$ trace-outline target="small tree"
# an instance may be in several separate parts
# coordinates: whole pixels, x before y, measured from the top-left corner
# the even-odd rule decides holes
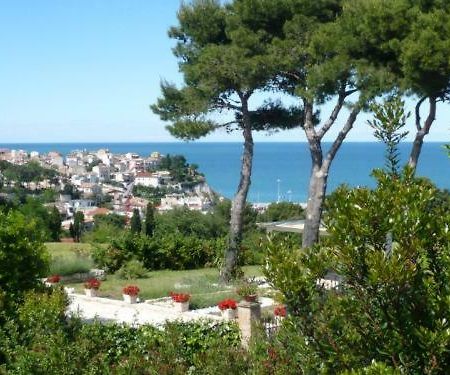
[[[137,208],[133,209],[133,213],[130,224],[130,228],[132,233],[138,234],[140,233],[142,229],[142,225],[139,211]]]
[[[52,241],[59,241],[60,237],[61,229],[61,216],[57,208],[55,207],[54,206],[50,212],[48,220],[48,226],[50,233],[50,234]]]
[[[147,206],[145,220],[145,234],[150,237],[153,236],[154,231],[155,227],[155,209],[152,203],[150,201]]]
[[[394,176],[399,176],[399,156],[398,145],[406,136],[409,132],[398,132],[406,125],[406,120],[410,115],[410,113],[405,114],[404,109],[404,103],[398,95],[394,95],[384,101],[383,104],[373,104],[371,108],[374,114],[374,120],[368,121],[369,125],[373,128],[375,137],[386,145],[386,152],[385,156],[387,172]]]

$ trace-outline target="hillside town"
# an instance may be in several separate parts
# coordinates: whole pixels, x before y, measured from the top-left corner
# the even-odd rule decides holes
[[[197,171],[195,165],[189,165],[183,156],[162,155],[155,151],[145,158],[135,153],[115,154],[104,148],[95,151],[79,150],[73,151],[64,156],[58,152],[41,153],[34,151],[0,149],[0,162],[6,162],[17,166],[36,165],[54,172],[54,177],[40,180],[34,176],[27,179],[21,178],[20,184],[31,192],[46,189],[52,189],[57,192],[54,202],[48,203],[55,206],[61,214],[63,228],[67,229],[73,220],[74,212],[83,211],[86,225],[93,222],[94,216],[113,213],[130,217],[136,208],[142,216],[150,200],[158,211],[168,211],[174,208],[185,207],[191,210],[207,212],[214,198],[214,194],[207,184],[204,176]],[[13,186],[20,183],[12,178],[0,167],[0,181],[2,186]],[[4,198],[8,198],[8,194],[3,192]]]

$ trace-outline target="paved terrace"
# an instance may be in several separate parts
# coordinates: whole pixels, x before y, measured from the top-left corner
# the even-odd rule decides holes
[[[98,297],[88,297],[84,295],[72,293],[68,289],[68,294],[70,301],[68,309],[68,314],[78,314],[82,319],[89,320],[96,319],[100,321],[107,321],[137,325],[149,324],[158,326],[163,324],[167,321],[171,321],[180,320],[184,322],[204,319],[215,320],[219,321],[223,319],[217,306],[194,310],[181,313],[176,311],[173,307],[170,298],[165,298],[154,300],[148,300],[140,303],[132,304],[126,303],[122,301]],[[259,298],[263,308],[271,308],[273,301],[269,298]]]

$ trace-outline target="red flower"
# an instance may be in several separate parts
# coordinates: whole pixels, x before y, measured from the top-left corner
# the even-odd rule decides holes
[[[101,283],[98,279],[94,278],[90,278],[92,279],[88,279],[84,284],[84,288],[87,289],[96,289],[96,290],[100,288]]]
[[[233,299],[225,299],[218,303],[218,306],[221,311],[229,309],[231,309],[235,310],[237,307],[237,302]]]
[[[274,314],[275,316],[286,317],[286,307],[282,305],[278,306],[276,306],[274,310]]]
[[[169,292],[169,295],[175,303],[176,302],[183,303],[189,301],[191,296],[190,294]]]
[[[123,288],[123,294],[133,296],[137,296],[140,291],[139,287],[134,285],[130,285]]]
[[[51,283],[58,283],[61,279],[62,278],[58,275],[52,275],[48,277],[47,276],[46,282]]]

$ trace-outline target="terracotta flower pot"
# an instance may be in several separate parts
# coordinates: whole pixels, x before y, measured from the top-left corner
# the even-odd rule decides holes
[[[248,295],[244,297],[244,300],[248,302],[255,302],[257,301],[257,297],[259,297],[255,294],[251,294],[253,295]]]

